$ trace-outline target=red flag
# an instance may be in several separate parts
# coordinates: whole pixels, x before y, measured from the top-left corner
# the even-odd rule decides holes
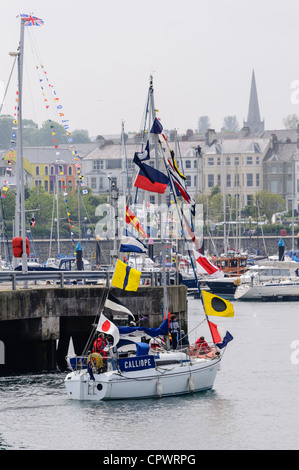
[[[201,267],[204,273],[211,275],[218,273],[219,275],[219,277],[224,275],[223,272],[218,269],[218,267],[214,266],[205,256],[195,251],[194,252],[194,253],[196,261]]]

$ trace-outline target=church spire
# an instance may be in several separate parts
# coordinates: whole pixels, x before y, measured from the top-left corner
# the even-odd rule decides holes
[[[252,75],[250,95],[248,115],[247,122],[244,122],[244,126],[250,128],[251,132],[264,132],[264,121],[261,121],[260,116],[259,106],[256,85],[255,74],[253,69]]]

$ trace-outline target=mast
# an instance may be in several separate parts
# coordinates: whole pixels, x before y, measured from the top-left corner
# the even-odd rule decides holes
[[[24,37],[24,29],[25,23],[21,17],[20,30],[20,38],[19,47],[17,53],[9,53],[13,56],[17,56],[18,68],[18,131],[17,148],[16,171],[16,177],[17,181],[20,181],[20,186],[17,184],[15,211],[15,237],[21,236],[23,249],[22,256],[22,272],[26,274],[27,270],[26,235],[25,220],[25,205],[24,182],[23,148],[22,121],[22,96],[23,74]]]

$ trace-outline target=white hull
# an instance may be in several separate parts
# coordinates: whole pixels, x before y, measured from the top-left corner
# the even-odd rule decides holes
[[[285,281],[280,282],[270,283],[260,283],[262,284],[252,286],[248,285],[241,285],[237,287],[234,297],[237,300],[255,300],[263,298],[274,298],[295,297],[299,297],[299,282]]]
[[[139,371],[129,372],[119,372],[115,370],[99,374],[94,374],[95,380],[91,380],[87,370],[74,371],[69,373],[65,380],[65,384],[68,398],[79,400],[88,400],[92,401],[109,400],[151,398],[186,394],[212,389],[220,363],[220,355],[214,359],[198,359],[192,358],[190,363],[188,355],[180,354],[184,359],[188,358],[186,362],[158,365],[154,368]],[[160,359],[166,361],[170,354],[166,352],[159,355]]]

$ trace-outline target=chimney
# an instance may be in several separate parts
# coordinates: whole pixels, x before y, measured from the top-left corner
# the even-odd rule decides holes
[[[207,130],[205,134],[205,138],[206,144],[210,146],[216,138],[216,133],[214,129],[207,129]]]
[[[270,139],[270,146],[269,144],[270,149],[273,149],[276,142],[277,142],[277,138],[276,134],[271,134]]]

